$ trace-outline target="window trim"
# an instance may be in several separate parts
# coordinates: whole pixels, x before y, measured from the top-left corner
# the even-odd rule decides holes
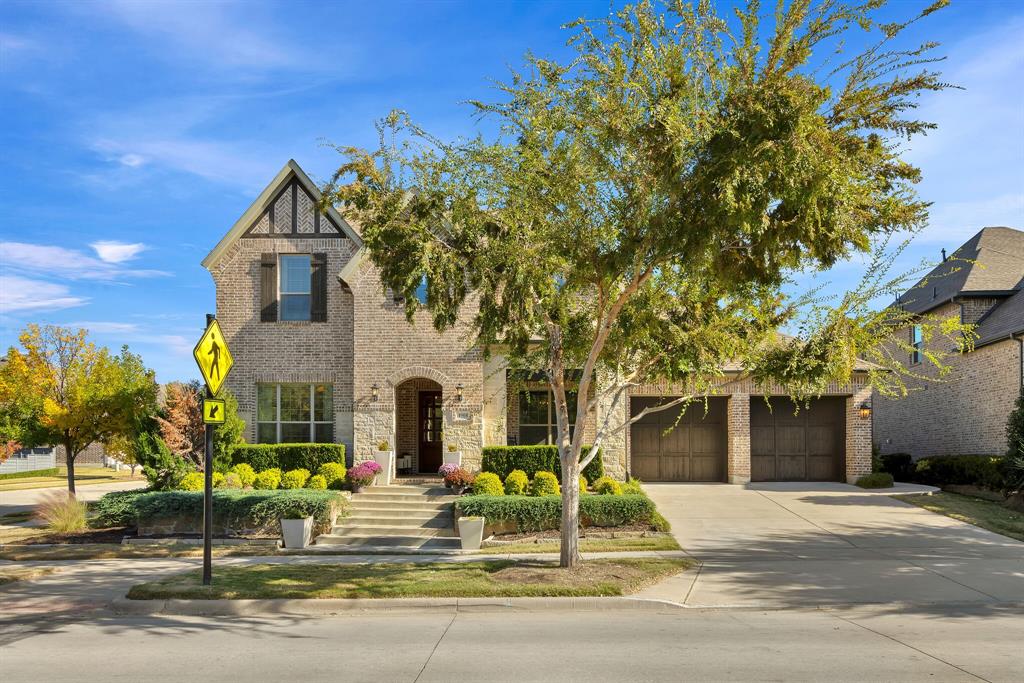
[[[547,428],[547,436],[544,445],[554,445],[557,434],[557,420],[555,415],[553,389],[547,388],[545,389],[520,389],[517,393],[517,439],[519,444],[523,445],[522,427]],[[546,402],[547,423],[522,422],[523,408],[523,394],[534,394],[544,393]],[[570,439],[575,429],[575,414],[570,410],[569,419]],[[567,390],[567,394],[576,394],[578,406],[578,392]]]
[[[313,297],[312,284],[313,262],[313,253],[296,252],[294,253],[279,253],[277,261],[277,276],[276,280],[278,308],[277,313],[278,322],[300,323],[312,321]],[[282,292],[282,283],[285,274],[283,265],[285,257],[308,257],[308,275],[306,279],[306,292]],[[283,316],[285,308],[284,301],[287,296],[307,296],[308,304],[305,318],[297,319],[285,319]]]
[[[316,429],[317,425],[331,424],[331,441],[322,443],[335,443],[335,427],[333,399],[333,385],[328,383],[280,382],[262,382],[257,384],[256,419],[256,443],[268,443],[260,439],[260,425],[275,424],[275,437],[274,444],[289,443],[321,443],[316,441]],[[281,387],[286,386],[309,386],[309,421],[282,421],[281,416]],[[274,420],[261,420],[259,412],[259,393],[260,387],[266,387],[271,386],[275,388]],[[315,398],[317,385],[330,388],[331,394],[331,408],[328,420],[316,420]],[[309,440],[302,442],[282,442],[282,425],[300,425],[309,424]]]

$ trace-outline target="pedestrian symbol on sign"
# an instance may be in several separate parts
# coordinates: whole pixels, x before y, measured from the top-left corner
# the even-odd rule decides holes
[[[216,396],[224,382],[233,364],[233,359],[218,322],[215,318],[207,328],[194,349],[194,357],[206,383],[211,395]]]

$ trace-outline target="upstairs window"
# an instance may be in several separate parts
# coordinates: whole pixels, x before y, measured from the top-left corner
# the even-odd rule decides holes
[[[312,267],[310,255],[280,255],[280,281],[279,285],[280,299],[280,321],[309,321],[311,317],[311,277]]]
[[[911,333],[910,342],[912,347],[911,358],[911,364],[921,364],[923,343],[923,336],[922,327],[919,325],[913,325],[911,328]]]
[[[558,433],[553,394],[549,389],[538,391],[519,391],[519,445],[556,444]],[[577,407],[577,393],[567,391],[567,399],[570,427],[570,438],[572,438]]]

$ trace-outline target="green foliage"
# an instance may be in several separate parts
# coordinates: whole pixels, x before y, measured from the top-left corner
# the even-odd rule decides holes
[[[135,501],[139,496],[151,492],[147,489],[138,489],[136,490],[120,491],[108,493],[101,497],[94,505],[94,514],[90,521],[90,526],[95,528],[128,527],[135,526],[137,522],[135,508]]]
[[[220,472],[214,471],[212,474],[212,484],[213,488],[220,488],[224,486],[225,480],[225,475]]]
[[[301,468],[285,472],[281,479],[281,488],[286,489],[294,489],[303,488],[310,476],[309,470]]]
[[[530,496],[539,496],[560,495],[560,490],[559,483],[557,478],[552,472],[539,471],[535,473],[533,480],[530,482]]]
[[[641,486],[641,480],[631,477],[625,482],[621,484],[622,493],[625,495],[646,495]]]
[[[526,532],[559,529],[562,499],[555,495],[542,496],[471,496],[458,499],[455,504],[461,515],[484,516],[489,524],[514,523],[519,531]],[[608,527],[643,524],[651,524],[657,513],[653,502],[645,496],[621,496],[589,495],[580,497],[581,525],[586,526]]]
[[[504,488],[500,479],[497,474],[490,472],[481,472],[475,479],[473,485],[473,494],[478,495],[499,496],[504,495]]]
[[[579,479],[579,492],[582,494],[586,493],[588,489],[588,482],[586,478],[583,474],[580,474]]]
[[[305,469],[315,473],[322,464],[330,462],[345,462],[345,448],[343,444],[314,443],[288,443],[286,444],[242,444],[233,449],[231,456],[234,463],[248,463],[257,471],[273,468],[278,468],[284,471],[299,469]]]
[[[220,391],[219,397],[225,401],[225,407],[224,422],[216,426],[213,439],[214,461],[214,467],[217,472],[227,472],[233,463],[232,454],[234,449],[238,446],[245,443],[244,437],[245,423],[238,414],[238,401],[231,392],[225,388]]]
[[[519,469],[529,474],[539,471],[554,472],[560,481],[561,475],[561,466],[557,447],[552,445],[537,445],[533,446],[485,446],[482,451],[482,470],[495,473],[504,480],[512,470]],[[603,463],[600,451],[582,472],[590,482],[604,476]],[[584,450],[589,450],[589,446],[584,446]]]
[[[893,476],[885,472],[876,472],[861,476],[856,480],[855,485],[862,488],[868,489],[891,488],[894,483]]]
[[[239,489],[243,488],[241,477],[237,473],[229,471],[226,475],[222,475],[223,477],[221,488],[234,489]],[[218,473],[215,473],[215,478]]]
[[[254,489],[265,490],[272,490],[276,489],[280,486],[282,478],[282,471],[278,468],[271,468],[261,471],[256,476],[253,485]]]
[[[594,482],[594,490],[596,494],[611,495],[623,495],[623,490],[621,484],[613,478],[605,476]]]
[[[1011,457],[1024,458],[1024,387],[1022,387],[1021,392],[1016,400],[1015,407],[1008,416],[1006,428],[1007,442],[1007,455]]]
[[[239,463],[231,467],[229,471],[237,475],[241,482],[242,487],[249,487],[253,485],[256,477],[256,473],[252,466],[246,463]]]
[[[891,474],[894,480],[906,482],[912,480],[916,471],[916,467],[911,455],[906,453],[893,453],[878,456],[879,468],[875,471]]]
[[[204,476],[202,472],[192,472],[185,474],[178,483],[178,489],[185,491],[203,491],[205,486]]]
[[[321,465],[316,473],[324,478],[328,487],[332,489],[339,490],[344,486],[346,471],[344,464],[337,462],[329,462]]]
[[[958,455],[956,456],[936,456],[919,459],[916,464],[916,481],[936,486],[955,485],[970,485],[1002,492],[1008,487],[1004,477],[1003,464],[1004,459],[1000,457],[976,455]]]
[[[504,487],[504,493],[507,495],[525,495],[529,487],[529,478],[523,470],[516,469],[509,472],[505,478]]]
[[[135,448],[139,464],[143,465],[143,472],[149,482],[151,488],[158,490],[168,490],[177,486],[179,480],[194,469],[185,459],[172,453],[162,439],[153,432],[143,432],[136,437]]]
[[[274,533],[278,531],[277,521],[281,518],[299,518],[312,516],[320,533],[330,526],[333,517],[348,509],[345,500],[338,492],[303,489],[276,491],[256,491],[218,490],[213,493],[214,526],[238,530],[253,529]],[[192,525],[196,530],[201,529],[202,519],[203,495],[199,492],[149,492],[134,498],[135,515],[140,526],[149,526],[164,520],[181,520]]]
[[[44,469],[20,472],[13,472],[0,474],[0,480],[23,478],[30,477],[51,477],[58,476],[60,471],[59,468],[47,468],[49,469]]]
[[[42,500],[36,507],[34,516],[36,520],[41,521],[50,532],[58,534],[72,533],[84,530],[87,525],[86,517],[87,509],[86,503],[77,500],[73,493],[65,491],[50,491],[44,495]]]
[[[306,484],[306,489],[323,490],[327,489],[327,479],[322,475],[318,474],[310,477]]]

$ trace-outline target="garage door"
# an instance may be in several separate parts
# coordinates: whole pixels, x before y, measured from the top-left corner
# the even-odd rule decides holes
[[[764,397],[751,397],[751,480],[756,481],[844,481],[845,423],[845,397],[813,399],[807,408],[801,406],[799,412],[791,399],[771,398],[771,408],[766,405]]]
[[[676,407],[648,414],[632,425],[630,434],[631,474],[643,481],[724,481],[726,476],[726,398],[709,399],[706,416],[703,402],[691,404],[683,411]],[[671,397],[637,397],[631,399],[631,415],[636,416],[646,407],[669,401]]]

